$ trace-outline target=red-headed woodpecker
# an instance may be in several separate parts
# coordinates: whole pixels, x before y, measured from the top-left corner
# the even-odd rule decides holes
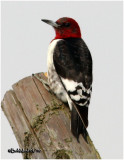
[[[87,46],[81,37],[81,33],[80,28],[78,24],[74,19],[66,17],[64,17],[59,19],[55,22],[48,20],[42,19],[42,21],[50,25],[54,28],[56,35],[55,37],[50,44],[48,50],[48,57],[47,61],[48,69],[48,79],[49,85],[51,89],[56,95],[58,98],[64,102],[68,102],[71,112],[71,130],[73,134],[77,139],[79,142],[79,135],[82,134],[86,141],[87,133],[86,128],[88,125],[88,106],[89,106],[92,89],[92,58],[89,50]]]

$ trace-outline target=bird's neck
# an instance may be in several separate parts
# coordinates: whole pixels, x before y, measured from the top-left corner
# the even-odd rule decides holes
[[[72,35],[74,36],[70,35],[63,35],[65,36],[56,35],[54,39],[61,39],[74,38],[81,38],[81,35]]]
[[[52,40],[50,43],[51,43],[55,40],[60,39],[64,39],[77,38],[82,38],[80,37],[68,37],[64,38],[60,37],[56,37],[53,39]]]

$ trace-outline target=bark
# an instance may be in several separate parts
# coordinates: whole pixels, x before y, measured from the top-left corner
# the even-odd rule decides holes
[[[76,139],[72,134],[70,130],[70,112],[68,106],[64,104],[56,98],[54,94],[47,91],[43,84],[37,78],[33,76],[29,76],[21,80],[13,85],[13,89],[6,92],[4,97],[2,101],[2,108],[10,124],[18,142],[20,149],[33,149],[35,153],[23,153],[23,158],[26,159],[55,159],[100,159],[100,155],[95,148],[89,136],[88,137],[88,145],[84,140],[82,136],[80,136],[80,143],[78,143]],[[34,75],[47,82],[47,79],[42,72]]]

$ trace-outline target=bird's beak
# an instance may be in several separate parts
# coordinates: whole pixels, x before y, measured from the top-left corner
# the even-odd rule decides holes
[[[60,27],[60,25],[55,22],[51,20],[42,19],[40,20],[56,28]]]

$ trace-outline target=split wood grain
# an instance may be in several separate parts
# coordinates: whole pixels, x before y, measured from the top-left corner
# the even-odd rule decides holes
[[[14,91],[9,91],[6,93],[2,102],[2,106],[3,110],[11,125],[15,135],[21,149],[22,148],[28,147],[30,148],[41,149],[41,153],[23,154],[23,157],[39,159],[37,158],[47,158],[51,159],[55,158],[62,159],[96,159],[100,158],[100,157],[93,144],[89,136],[89,143],[87,144],[84,140],[82,136],[80,136],[80,142],[79,144],[72,134],[70,130],[70,112],[68,106],[64,104],[59,100],[57,99],[55,95],[47,91],[41,82],[34,76],[30,76],[21,80],[12,86]],[[37,73],[37,77],[42,78],[45,82],[47,79],[43,73]],[[26,136],[29,141],[28,144],[23,144]],[[12,97],[13,94],[14,100]]]

